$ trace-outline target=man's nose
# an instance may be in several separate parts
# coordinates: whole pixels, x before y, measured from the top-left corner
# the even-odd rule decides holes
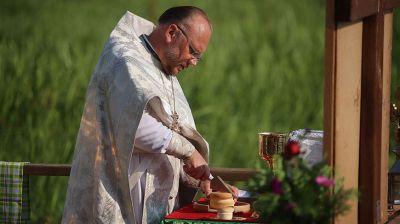
[[[198,60],[195,58],[193,58],[189,60],[189,64],[195,66],[197,65]]]

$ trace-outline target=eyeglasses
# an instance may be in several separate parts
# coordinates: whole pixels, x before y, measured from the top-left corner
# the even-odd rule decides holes
[[[185,37],[187,39],[189,48],[189,52],[193,57],[194,60],[196,60],[196,63],[200,61],[201,59],[202,54],[196,51],[193,47],[189,38],[186,33],[180,26],[176,24],[176,25],[178,28],[182,33]]]

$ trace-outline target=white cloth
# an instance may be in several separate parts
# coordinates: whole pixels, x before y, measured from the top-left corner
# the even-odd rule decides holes
[[[172,130],[168,128],[151,116],[145,111],[141,119],[136,133],[135,140],[135,147],[147,152],[154,153],[165,153],[170,141],[172,137]]]
[[[172,131],[161,123],[151,116],[145,111],[141,119],[136,133],[135,140],[135,147],[148,152],[155,153],[165,153],[168,146],[171,140],[172,136]],[[143,175],[138,181],[138,182],[131,190],[131,195],[135,216],[136,221],[138,224],[142,223],[143,203],[143,199],[145,190],[146,182],[146,175]],[[129,170],[129,176],[133,175],[133,170]],[[132,168],[134,164],[130,164]]]

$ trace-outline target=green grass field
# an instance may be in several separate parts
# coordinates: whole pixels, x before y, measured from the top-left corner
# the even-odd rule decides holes
[[[258,131],[274,131],[287,132],[301,128],[323,129],[323,86],[325,2],[321,0],[285,1],[226,0],[184,1],[129,1],[117,0],[113,1],[43,0],[1,0],[0,7],[0,160],[17,161],[29,161],[35,163],[70,163],[84,103],[86,87],[103,46],[109,34],[121,16],[128,10],[154,22],[165,9],[175,5],[196,5],[204,9],[209,15],[213,23],[214,31],[207,53],[197,68],[186,71],[180,75],[180,80],[193,111],[199,129],[211,145],[211,165],[219,167],[244,167],[255,168],[263,166],[257,155]],[[31,177],[32,223],[58,223],[62,213],[67,183],[67,177]],[[397,66],[400,57],[395,55],[394,60],[392,83],[400,83]],[[394,51],[399,52],[399,46],[394,45]]]

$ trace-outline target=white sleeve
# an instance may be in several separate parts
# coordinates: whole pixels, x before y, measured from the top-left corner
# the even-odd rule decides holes
[[[137,128],[135,139],[135,147],[148,152],[155,153],[165,153],[170,142],[172,138],[172,131],[145,111],[139,123],[138,130]]]

